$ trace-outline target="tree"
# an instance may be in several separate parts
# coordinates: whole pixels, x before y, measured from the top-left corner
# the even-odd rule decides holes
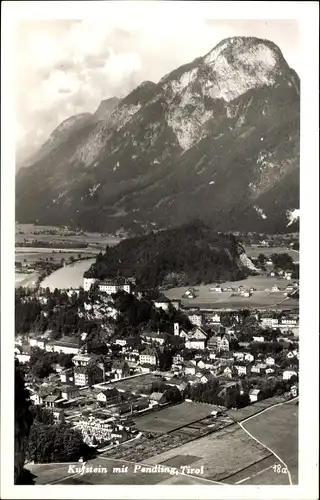
[[[168,402],[176,403],[182,401],[182,396],[178,388],[174,386],[172,387],[169,386],[166,391],[166,397]]]
[[[248,393],[240,394],[240,393],[236,395],[236,408],[242,408],[248,406],[250,403],[250,398]]]
[[[265,255],[261,253],[260,253],[257,258],[257,260],[260,265],[264,265],[267,259]]]
[[[23,475],[23,466],[25,461],[25,457],[27,442],[33,419],[30,409],[30,401],[28,396],[28,392],[25,387],[24,373],[22,367],[16,359],[15,366],[15,438],[14,461],[14,483],[19,484]]]
[[[32,426],[28,445],[27,454],[28,459],[37,463],[60,462],[69,462],[78,461],[83,454],[84,446],[81,433],[73,428],[68,424],[45,424],[37,420],[36,420]]]

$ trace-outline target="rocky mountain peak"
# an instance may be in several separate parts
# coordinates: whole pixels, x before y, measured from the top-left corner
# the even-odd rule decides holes
[[[172,71],[155,83],[148,81],[141,84],[120,101],[114,98],[103,101],[93,116],[77,121],[68,129],[68,121],[60,126],[69,132],[60,134],[61,141],[55,141],[54,154],[48,155],[52,148],[41,150],[41,161],[31,166],[29,172],[17,178],[17,217],[22,221],[41,217],[50,224],[64,221],[66,212],[70,223],[84,227],[101,230],[129,227],[139,231],[186,222],[196,217],[219,224],[221,230],[242,229],[268,231],[286,227],[288,223],[288,211],[298,210],[299,204],[299,78],[286,62],[279,48],[273,42],[251,37],[233,37],[222,41],[208,53]],[[36,179],[43,177],[46,172],[42,186]]]

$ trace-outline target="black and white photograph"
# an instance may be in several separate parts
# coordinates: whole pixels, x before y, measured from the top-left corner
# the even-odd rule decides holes
[[[317,440],[318,360],[318,200],[317,111],[317,75],[318,37],[317,2],[205,2],[117,1],[113,2],[3,2],[10,26],[4,60],[2,130],[8,117],[8,125],[1,142],[14,148],[2,163],[2,245],[6,228],[8,237],[1,273],[2,433],[1,466],[6,468],[3,498],[97,498],[94,487],[105,498],[189,498],[298,498],[312,500],[317,497]],[[7,438],[10,458],[3,449]]]

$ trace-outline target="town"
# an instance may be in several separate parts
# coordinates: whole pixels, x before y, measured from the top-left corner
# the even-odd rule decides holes
[[[103,281],[84,277],[82,287],[74,290],[16,289],[16,325],[15,356],[24,375],[30,400],[35,408],[50,413],[53,424],[67,424],[80,433],[83,441],[87,446],[106,457],[141,461],[201,436],[205,436],[232,424],[247,409],[250,415],[262,410],[260,405],[293,399],[299,395],[299,309],[247,309],[221,310],[184,304],[182,299],[169,299],[159,291],[138,290],[135,278],[117,277]],[[49,461],[40,452],[33,449],[29,454],[29,462]],[[83,459],[80,446],[76,459]],[[61,461],[68,461],[68,456],[64,455]]]

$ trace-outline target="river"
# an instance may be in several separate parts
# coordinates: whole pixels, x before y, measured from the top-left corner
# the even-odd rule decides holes
[[[41,287],[45,288],[49,287],[50,291],[54,291],[55,288],[60,289],[65,289],[72,288],[76,289],[83,285],[83,275],[85,271],[89,269],[96,259],[85,259],[63,267],[52,273],[43,280],[40,285]]]

